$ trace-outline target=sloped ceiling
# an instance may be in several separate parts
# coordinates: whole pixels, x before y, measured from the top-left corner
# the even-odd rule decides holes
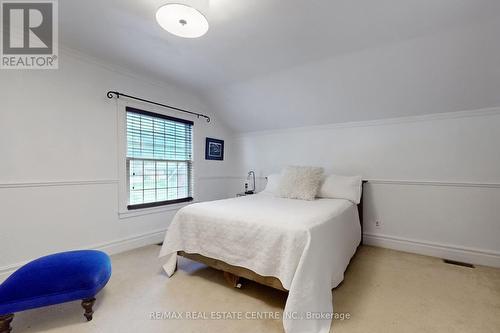
[[[500,105],[500,23],[500,0],[308,0],[211,0],[207,14],[210,24],[209,34],[197,39],[182,39],[169,34],[157,25],[154,16],[157,8],[169,1],[104,0],[60,1],[60,32],[62,44],[124,67],[138,71],[157,79],[176,82],[193,90],[205,98],[208,105],[235,131],[248,131],[360,120],[366,120],[482,108]]]

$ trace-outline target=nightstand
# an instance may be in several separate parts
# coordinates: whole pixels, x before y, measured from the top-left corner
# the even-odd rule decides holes
[[[251,195],[255,193],[248,194],[243,192],[239,193],[238,194],[237,192],[236,197],[241,197]]]

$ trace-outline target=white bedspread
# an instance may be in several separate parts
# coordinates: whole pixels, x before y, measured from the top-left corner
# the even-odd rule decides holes
[[[170,277],[175,271],[177,256],[176,252],[180,250],[190,253],[196,253],[223,261],[232,265],[245,267],[263,276],[278,277],[289,293],[283,316],[283,323],[286,333],[322,333],[330,331],[331,319],[308,319],[311,313],[331,315],[333,310],[331,289],[335,287],[343,280],[344,272],[360,241],[360,227],[357,207],[349,201],[340,199],[319,199],[312,201],[306,201],[280,198],[264,193],[244,197],[193,204],[179,210],[168,229],[160,255],[165,261],[164,269]]]

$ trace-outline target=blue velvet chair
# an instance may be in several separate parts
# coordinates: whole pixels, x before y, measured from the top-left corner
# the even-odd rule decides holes
[[[10,325],[16,312],[77,300],[82,300],[82,305],[85,311],[84,315],[88,321],[92,320],[93,310],[96,295],[107,283],[111,276],[111,262],[109,256],[101,251],[87,250],[58,253],[40,258],[25,265],[16,271],[0,285],[0,333],[9,333],[11,329]]]

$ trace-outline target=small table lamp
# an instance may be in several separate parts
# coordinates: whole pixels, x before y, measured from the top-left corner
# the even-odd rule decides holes
[[[247,176],[247,180],[245,183],[245,194],[254,194],[256,189],[255,182],[255,172],[253,171],[249,171]],[[253,185],[251,190],[248,189],[248,181],[251,175],[252,177],[252,183]]]

